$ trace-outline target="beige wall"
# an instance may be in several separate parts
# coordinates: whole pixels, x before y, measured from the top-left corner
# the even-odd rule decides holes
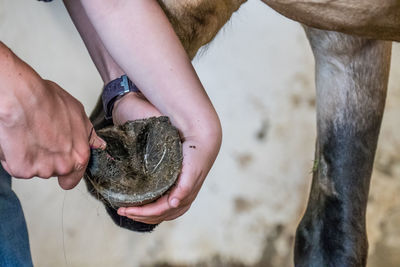
[[[234,266],[241,263],[247,266],[292,266],[291,249],[294,231],[307,199],[313,156],[315,132],[315,117],[312,55],[301,26],[279,15],[257,0],[250,0],[234,17],[202,55],[194,59],[194,64],[222,120],[224,132],[224,142],[219,156],[196,201],[188,213],[176,221],[164,223],[151,234],[139,234],[119,229],[108,218],[101,204],[87,194],[83,182],[72,191],[62,191],[55,180],[14,180],[14,187],[22,202],[28,223],[35,266],[121,266],[153,266],[157,263],[167,263],[182,266],[199,263],[203,266]],[[102,83],[60,0],[50,4],[39,3],[33,0],[0,0],[0,39],[37,70],[45,78],[54,80],[83,102],[88,113],[93,107]],[[400,232],[398,227],[400,220],[400,171],[399,158],[400,144],[400,47],[395,44],[387,109],[378,151],[368,217],[370,244],[370,266],[399,266]]]

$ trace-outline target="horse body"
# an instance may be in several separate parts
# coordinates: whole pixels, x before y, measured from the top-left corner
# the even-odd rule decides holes
[[[266,4],[278,12],[287,17],[310,27],[324,30],[335,31],[380,40],[385,40],[400,41],[400,2],[395,0],[385,0],[381,1],[369,0],[362,1],[352,0],[304,0],[300,1],[294,0],[261,0]],[[173,25],[176,32],[180,38],[189,56],[193,58],[200,47],[210,42],[227,21],[231,18],[232,14],[240,8],[247,0],[158,0]]]
[[[367,0],[360,1],[354,0],[303,0],[299,1],[295,0],[261,0],[276,11],[289,18],[311,27],[321,29],[346,33],[375,39],[384,40],[400,41],[400,2],[396,0],[381,0],[383,1]]]
[[[167,15],[187,52],[190,58],[193,58],[196,54],[200,47],[210,42],[231,17],[234,12],[238,10],[241,5],[248,0],[189,0],[185,1],[179,0],[158,0],[158,1]]]

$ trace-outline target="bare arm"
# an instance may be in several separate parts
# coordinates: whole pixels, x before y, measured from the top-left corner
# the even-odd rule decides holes
[[[91,124],[84,112],[83,106],[74,98],[56,84],[50,81],[44,80],[28,65],[17,57],[7,46],[0,42],[0,92],[1,96],[0,101],[0,146],[2,151],[1,164],[13,176],[19,178],[31,178],[35,176],[46,178],[53,176],[58,176],[60,185],[65,189],[69,189],[75,186],[83,175],[89,156],[89,137],[91,129]],[[105,145],[94,134],[92,139],[94,147],[100,147]]]
[[[194,70],[188,57],[168,20],[157,2],[153,0],[120,1],[112,0],[82,0],[83,5],[97,32],[110,54],[126,72],[147,98],[164,114],[170,116],[175,123],[183,131],[192,127],[198,127],[200,123],[205,125],[212,121],[216,121],[216,114]],[[199,118],[194,126],[192,118]],[[214,127],[218,129],[219,124]]]
[[[88,17],[83,7],[81,2],[76,0],[64,0],[64,4],[68,11],[70,16],[80,35],[101,77],[105,85],[106,84],[115,79],[126,73],[120,68],[120,67],[114,60],[104,46],[101,40]]]
[[[80,1],[76,1],[64,0],[64,3],[75,25],[83,40],[94,63],[104,83],[104,85],[126,73],[115,61],[104,46],[100,38],[88,17]],[[123,97],[123,101],[119,101],[115,106],[119,106],[113,109],[113,120],[114,124],[122,124],[127,120],[135,120],[162,115],[159,111],[139,93],[129,93]]]
[[[177,185],[168,196],[163,197],[155,203],[136,208],[120,208],[119,213],[136,220],[148,223],[155,223],[176,218],[187,210],[196,196],[218,153],[221,141],[221,129],[219,119],[182,46],[165,15],[156,1],[152,0],[121,1],[111,0],[82,0],[82,4],[88,16],[104,45],[112,57],[141,90],[146,97],[161,113],[170,117],[172,122],[180,131],[184,142],[183,147],[184,156],[183,169]],[[115,104],[115,110],[119,109],[125,97]],[[126,121],[133,116],[127,112],[124,116]]]

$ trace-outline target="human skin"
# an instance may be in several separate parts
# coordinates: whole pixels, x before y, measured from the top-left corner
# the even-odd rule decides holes
[[[114,60],[104,46],[82,6],[81,1],[64,1],[64,4],[68,11],[90,55],[105,85],[111,81],[122,76],[125,72]],[[130,119],[133,120],[146,118],[163,115],[140,93],[134,92],[130,92],[120,99],[114,104],[113,115],[113,120],[114,124],[124,124],[124,114],[130,114]]]
[[[217,115],[210,101],[193,68],[192,64],[164,13],[156,1],[150,0],[128,1],[123,3],[119,1],[64,1],[104,81],[111,79],[109,74],[101,74],[106,72],[119,73],[116,68],[122,69],[141,90],[143,97],[130,93],[115,103],[113,114],[114,123],[120,124],[126,121],[148,116],[162,114],[170,117],[173,124],[179,129],[183,143],[183,164],[182,171],[177,184],[170,192],[153,203],[138,207],[122,208],[118,209],[119,214],[144,223],[154,224],[177,218],[187,211],[197,195],[218,153],[221,142],[221,126]],[[82,5],[85,12],[80,12],[78,5]]]
[[[1,96],[0,101],[0,160],[4,169],[14,177],[27,179],[37,176],[41,178],[46,178],[57,176],[60,186],[64,189],[70,189],[76,186],[82,177],[89,159],[91,145],[94,148],[104,148],[106,144],[92,129],[92,125],[85,113],[82,104],[55,83],[41,78],[31,67],[20,59],[4,44],[0,41],[0,92]]]

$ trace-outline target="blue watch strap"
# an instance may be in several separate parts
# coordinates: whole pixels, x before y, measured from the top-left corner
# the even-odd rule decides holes
[[[139,90],[136,86],[126,75],[122,75],[121,77],[111,81],[104,87],[102,95],[103,108],[105,113],[105,118],[107,119],[111,119],[112,117],[112,112],[114,105],[115,101],[120,97],[130,92],[139,92]]]

